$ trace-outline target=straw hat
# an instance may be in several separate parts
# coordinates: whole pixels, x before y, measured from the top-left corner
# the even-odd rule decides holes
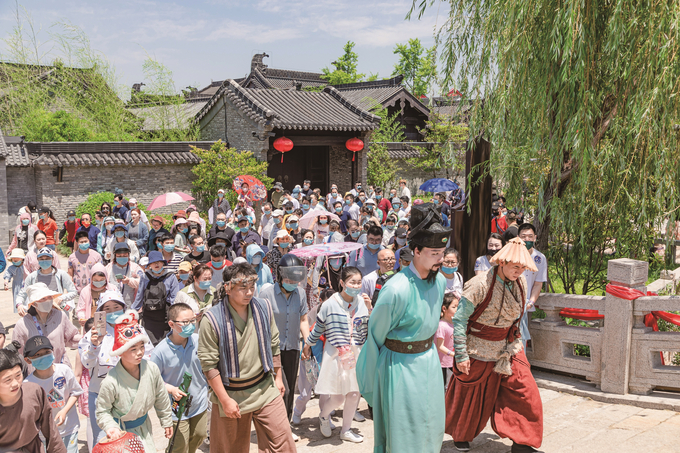
[[[524,266],[528,270],[537,272],[538,270],[530,254],[526,248],[524,241],[516,237],[508,241],[504,247],[499,251],[488,261],[492,264],[514,263]]]
[[[28,305],[30,306],[46,297],[50,297],[55,298],[63,294],[56,292],[49,289],[46,284],[41,282],[38,282],[31,285],[26,288],[26,294],[28,301]]]

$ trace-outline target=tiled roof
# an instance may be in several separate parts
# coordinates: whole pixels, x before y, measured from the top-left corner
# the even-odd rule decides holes
[[[389,156],[393,159],[405,159],[419,157],[420,155],[420,148],[424,147],[429,149],[436,144],[435,143],[429,142],[382,142],[381,144],[386,145]]]
[[[145,131],[154,131],[162,129],[187,129],[196,115],[207,103],[209,99],[193,99],[181,104],[175,105],[169,105],[138,108],[130,108],[129,111],[144,120],[142,129]]]
[[[404,77],[403,75],[399,75],[389,79],[385,79],[370,81],[349,83],[345,84],[338,84],[332,86],[341,91],[346,90],[350,90],[372,88],[379,88],[401,86]]]
[[[323,92],[313,92],[289,90],[251,89],[244,88],[232,80],[228,80],[218,92],[197,116],[198,120],[208,112],[221,96],[226,95],[231,102],[248,117],[260,125],[274,128],[300,130],[366,131],[376,129],[380,118],[348,100],[337,90],[331,87],[326,87]]]
[[[120,166],[143,165],[191,164],[196,164],[201,161],[197,156],[187,150],[186,152],[167,152],[145,153],[71,153],[43,154],[36,158],[34,165],[57,166]]]
[[[429,115],[429,108],[423,104],[405,88],[401,86],[378,86],[374,87],[368,86],[364,88],[338,88],[342,95],[355,104],[363,108],[368,110],[379,104],[384,108],[394,106],[399,100],[408,102],[414,108],[420,111],[425,115]]]
[[[3,137],[3,142],[5,143],[7,150],[7,154],[5,158],[6,164],[9,167],[15,167],[30,166],[31,162],[28,149],[26,145],[20,137]]]
[[[323,74],[268,68],[260,68],[254,67],[246,79],[239,83],[242,87],[253,88],[282,89],[292,89],[299,83],[303,87],[313,86],[314,87],[324,86],[328,83],[319,77]]]

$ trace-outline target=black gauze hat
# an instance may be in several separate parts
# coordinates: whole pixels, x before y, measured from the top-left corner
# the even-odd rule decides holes
[[[430,248],[443,248],[447,246],[452,230],[441,225],[442,219],[440,214],[431,202],[426,204],[414,205],[411,209],[410,225],[412,226],[408,236],[410,244]]]

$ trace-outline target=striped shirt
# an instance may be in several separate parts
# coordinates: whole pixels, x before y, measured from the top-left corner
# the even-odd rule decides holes
[[[335,293],[332,297],[322,304],[317,315],[317,321],[313,330],[307,340],[308,345],[313,346],[319,340],[321,335],[325,335],[327,341],[337,347],[347,346],[351,344],[359,346],[364,344],[367,336],[369,315],[368,310],[361,295],[355,297],[351,303],[346,302],[339,293]],[[352,329],[350,336],[350,318]]]

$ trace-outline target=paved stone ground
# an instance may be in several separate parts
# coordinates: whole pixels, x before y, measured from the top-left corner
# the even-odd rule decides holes
[[[680,414],[673,411],[645,409],[628,405],[600,403],[587,398],[545,389],[541,389],[544,411],[544,439],[542,449],[547,452],[615,452],[620,453],[645,451],[660,452],[679,452],[678,440],[680,436]],[[373,450],[373,428],[370,420],[361,423],[353,422],[353,428],[366,438],[362,444],[343,443],[338,437],[339,428],[333,431],[333,437],[325,439],[318,430],[318,399],[312,399],[309,404],[301,424],[293,429],[301,438],[297,445],[299,452],[320,453],[340,452],[367,453]],[[496,436],[489,423],[486,428],[472,443],[474,453],[504,453],[510,451],[511,441]],[[19,317],[11,311],[11,291],[0,291],[0,319],[6,327],[11,327]],[[154,413],[152,415],[157,448],[164,448],[167,444]],[[80,453],[87,453],[85,430],[86,419],[81,416]],[[452,439],[447,434],[441,452],[455,452]],[[250,452],[258,452],[254,431],[252,431]],[[342,411],[338,410],[333,420],[336,426],[340,427]],[[366,416],[368,410],[363,399],[359,409]],[[209,452],[209,446],[204,444],[200,451]],[[73,357],[77,351],[73,350],[68,352]],[[65,269],[66,262],[62,260]]]

